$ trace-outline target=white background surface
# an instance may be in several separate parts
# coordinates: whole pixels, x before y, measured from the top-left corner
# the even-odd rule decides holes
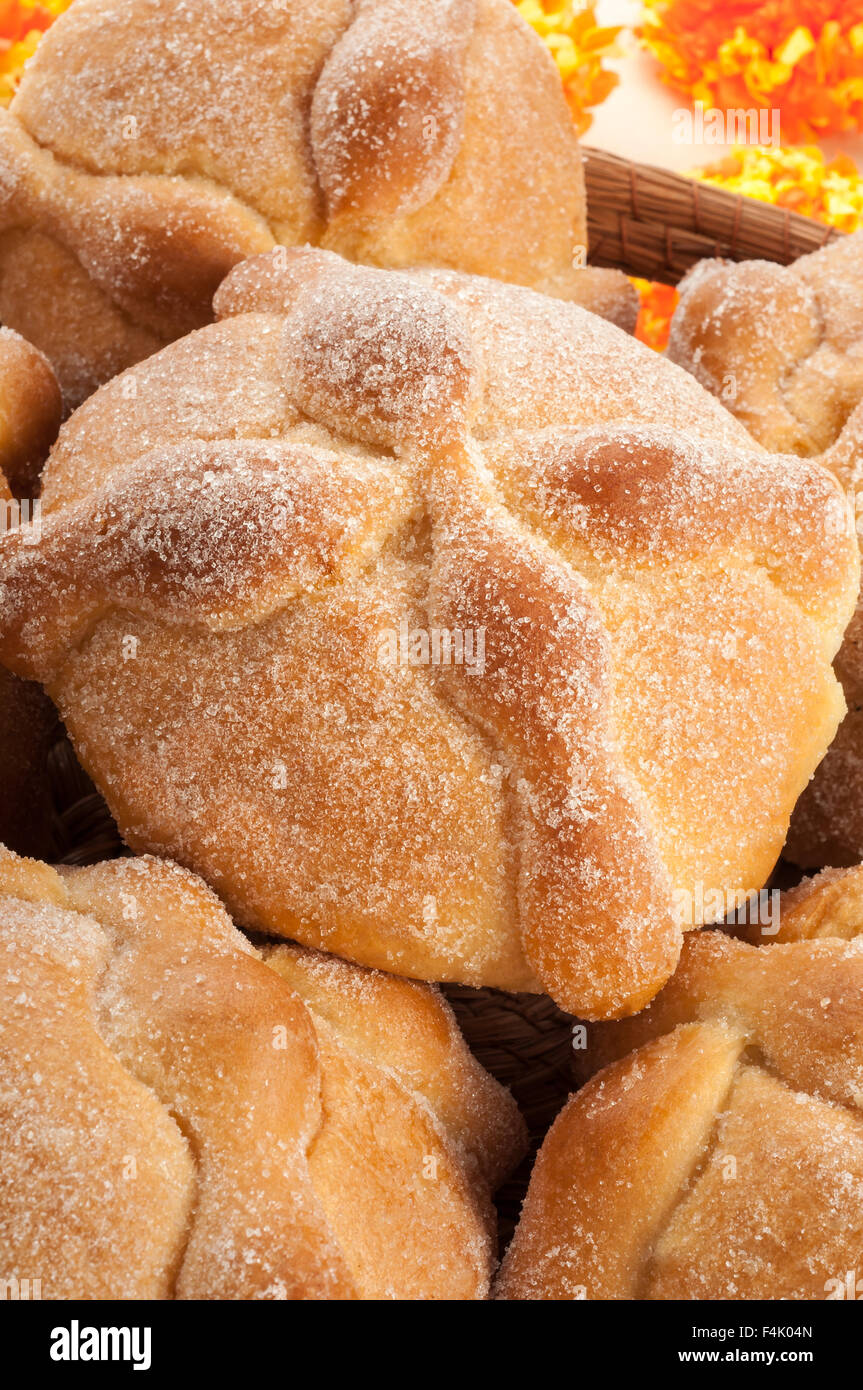
[[[672,112],[686,104],[684,99],[661,82],[659,65],[649,53],[639,48],[632,34],[621,34],[619,42],[626,54],[619,60],[609,60],[608,65],[620,74],[621,84],[594,113],[593,123],[584,137],[584,143],[595,145],[639,162],[656,164],[683,171],[715,161],[727,151],[728,146],[675,144],[672,138]],[[639,22],[641,11],[639,0],[598,0],[597,19],[603,25],[627,24],[633,26]],[[863,173],[863,136],[833,138],[822,143],[826,154],[832,155],[841,149],[851,155]]]

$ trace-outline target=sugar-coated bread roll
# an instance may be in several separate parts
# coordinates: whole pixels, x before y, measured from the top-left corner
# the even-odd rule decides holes
[[[10,329],[0,328],[0,532],[23,526],[30,542],[38,541],[38,517],[31,503],[38,490],[38,472],[60,427],[61,403],[57,381],[45,357]],[[41,853],[47,850],[50,811],[45,769],[46,749],[56,718],[47,697],[34,684],[26,683],[0,668],[0,841],[26,853]]]
[[[772,451],[809,457],[820,456],[835,444],[863,396],[863,232],[836,240],[787,267],[760,260],[737,263],[706,259],[691,269],[680,285],[681,302],[673,318],[668,352],[672,359],[694,373],[706,388],[721,398],[758,441]]]
[[[545,47],[508,0],[289,0],[77,0],[44,37],[8,113],[0,110],[0,319],[25,333],[51,356],[71,406],[119,371],[210,320],[212,295],[229,270],[246,257],[280,245],[321,244],[359,261],[383,266],[444,265],[523,284],[584,304],[632,329],[638,298],[621,272],[582,268],[587,245],[581,153],[555,65]]]
[[[280,251],[237,268],[217,297],[223,322],[201,330],[104,387],[66,424],[45,473],[42,545],[0,544],[0,658],[19,673],[44,679],[84,763],[133,848],[167,854],[203,874],[240,922],[401,975],[547,993],[582,1017],[618,1016],[642,1007],[674,971],[683,936],[676,901],[702,881],[718,888],[761,887],[781,850],[791,810],[833,735],[844,708],[830,665],[857,597],[858,553],[844,498],[832,475],[811,462],[774,460],[690,377],[594,314],[525,289],[449,272],[395,273],[358,267],[324,251]]]
[[[715,930],[688,937],[677,974],[647,1010],[632,1020],[588,1027],[588,1069],[604,1068],[569,1100],[548,1135],[537,1159],[519,1225],[504,1262],[496,1291],[504,1299],[769,1299],[816,1300],[847,1298],[849,1270],[855,1298],[863,1245],[863,867],[839,877],[831,873],[784,897],[776,944],[750,945]]]
[[[0,1157],[0,1278],[40,1280],[43,1299],[472,1299],[486,1297],[495,1258],[490,1192],[523,1153],[523,1124],[511,1096],[476,1063],[438,991],[287,945],[255,950],[200,879],[162,860],[130,859],[60,871],[0,850]]]
[[[859,492],[863,457],[863,232],[838,240],[786,267],[760,261],[737,264],[703,261],[681,283],[681,302],[673,321],[668,354],[722,400],[763,446],[774,451],[817,458],[836,474],[860,514]],[[785,854],[799,865],[852,864],[863,858],[863,605],[853,618],[836,663],[849,711],[832,746],[795,812]]]

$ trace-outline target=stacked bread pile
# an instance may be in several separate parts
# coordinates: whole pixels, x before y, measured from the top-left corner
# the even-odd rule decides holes
[[[863,1238],[863,1069],[856,874],[819,879],[747,943],[711,927],[765,886],[790,832],[799,863],[822,863],[807,787],[844,722],[861,563],[846,485],[863,442],[855,417],[854,333],[863,311],[850,291],[833,315],[829,268],[798,315],[760,374],[739,365],[735,411],[711,392],[745,333],[714,326],[710,271],[693,274],[672,363],[634,341],[632,288],[619,272],[588,269],[580,154],[553,63],[508,0],[317,0],[280,7],[247,0],[77,0],[47,35],[0,127],[0,319],[32,340],[0,336],[0,448],[10,512],[0,540],[0,699],[16,711],[8,736],[0,720],[0,942],[6,957],[1,1010],[0,1279],[42,1279],[44,1298],[372,1299],[826,1297]],[[516,1104],[469,1052],[438,984],[548,996],[579,1023],[581,1087],[547,1136],[497,1285],[493,1193],[526,1151]],[[45,740],[57,715],[123,837],[124,856],[89,868],[52,867],[11,851],[42,853]],[[777,424],[764,401],[778,390],[811,338],[811,362]],[[824,419],[796,433],[788,426],[817,398]],[[853,847],[854,788],[846,786],[845,823]],[[855,251],[835,253],[853,283]]]

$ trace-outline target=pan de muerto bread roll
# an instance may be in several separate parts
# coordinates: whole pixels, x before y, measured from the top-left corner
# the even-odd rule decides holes
[[[760,887],[779,853],[792,809],[844,711],[830,665],[857,594],[858,550],[838,483],[816,464],[772,459],[687,375],[593,314],[524,289],[447,272],[395,273],[360,268],[322,251],[280,251],[236,269],[217,299],[224,318],[101,389],[66,425],[45,471],[42,545],[29,551],[10,537],[0,551],[0,660],[48,684],[79,754],[132,846],[168,855],[203,874],[242,923],[409,976],[546,992],[581,1016],[613,1016],[642,1007],[674,970],[682,939],[674,895],[701,882],[723,888]]]
[[[604,1068],[568,1102],[549,1133],[537,1159],[519,1226],[502,1267],[498,1294],[509,1299],[824,1299],[845,1297],[849,1271],[863,1271],[863,896],[863,868],[842,878],[830,874],[783,898],[778,944],[753,946],[713,930],[688,937],[676,976],[643,1014],[632,1020],[588,1027],[587,1057],[592,1068]]]
[[[818,458],[835,473],[860,512],[858,496],[863,478],[863,232],[836,241],[786,268],[761,261],[735,265],[714,261],[701,262],[681,283],[681,302],[673,321],[669,353],[727,405],[766,449]],[[850,711],[795,813],[785,855],[803,866],[856,863],[863,855],[863,605],[853,619],[835,665]]]
[[[523,1127],[513,1100],[475,1061],[438,991],[284,945],[258,952],[234,927],[214,895],[194,876],[161,860],[133,859],[58,871],[0,850],[0,1052],[3,1058],[0,1133],[0,1279],[41,1279],[43,1298],[344,1299],[485,1298],[494,1261],[490,1190],[522,1155]]]
[[[235,263],[278,245],[321,244],[356,260],[382,266],[443,265],[521,283],[586,305],[632,329],[637,297],[622,273],[582,268],[587,242],[581,154],[556,68],[545,47],[508,0],[261,0],[77,0],[43,39],[9,112],[0,112],[0,319],[23,332],[52,357],[70,406],[82,401],[99,383],[212,318],[212,294]]]
[[[29,542],[38,540],[38,517],[29,502],[36,492],[38,471],[57,434],[61,417],[60,391],[53,373],[44,356],[12,331],[0,327],[0,531],[23,525]],[[25,682],[0,668],[0,840],[23,852],[36,853],[47,851],[49,808],[44,765],[47,745],[56,717],[48,700],[37,686]],[[29,499],[24,508],[15,501],[13,497]]]

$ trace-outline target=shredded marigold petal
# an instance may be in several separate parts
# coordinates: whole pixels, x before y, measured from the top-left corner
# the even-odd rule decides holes
[[[644,15],[638,36],[662,66],[664,81],[694,100],[726,110],[757,104],[775,107],[780,113],[783,135],[788,142],[806,142],[828,133],[863,129],[863,0],[643,0]]]
[[[518,10],[546,43],[559,68],[567,100],[579,134],[583,134],[592,124],[591,109],[601,104],[619,82],[618,76],[604,65],[604,59],[617,55],[617,40],[622,27],[599,26],[596,19],[596,4],[589,0],[515,0]]]
[[[0,105],[8,106],[18,86],[25,64],[34,53],[43,34],[60,14],[70,7],[72,0],[40,0],[39,4],[28,0],[0,0]]]

